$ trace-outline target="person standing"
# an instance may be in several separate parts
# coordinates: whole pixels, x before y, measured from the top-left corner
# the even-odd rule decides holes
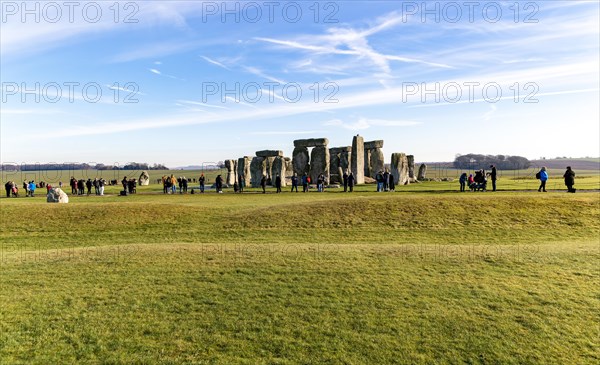
[[[238,185],[239,191],[241,194],[244,190],[244,187],[245,183],[244,176],[243,174],[239,174],[238,177]]]
[[[183,193],[186,194],[187,194],[188,190],[188,179],[184,176],[182,179],[183,189]]]
[[[29,184],[29,193],[31,197],[34,197],[34,194],[36,189],[36,185],[34,181],[31,181]]]
[[[281,176],[278,174],[277,174],[275,179],[276,193],[281,193],[281,184],[282,186]]]
[[[294,174],[291,178],[291,183],[292,185],[291,192],[295,191],[293,190],[295,189],[297,193],[298,191],[298,177],[296,173],[294,173]]]
[[[23,181],[23,189],[26,194],[26,197],[29,197],[29,183],[27,181]]]
[[[176,194],[177,190],[177,180],[173,174],[172,174],[170,178],[171,178],[171,192],[172,194]]]
[[[106,181],[101,177],[98,182],[99,190],[99,195],[102,196],[104,195],[104,186],[106,185]]]
[[[566,171],[563,176],[564,178],[565,185],[567,186],[568,192],[572,193],[576,193],[576,189],[572,187],[575,183],[574,178],[575,178],[575,174],[573,170],[572,170],[570,166],[567,166]]]
[[[342,177],[343,181],[344,192],[347,192],[348,186],[348,175],[346,171],[345,170]]]
[[[11,182],[9,181],[7,182],[6,182],[4,186],[5,188],[6,193],[6,197],[9,198],[11,197],[11,189],[12,191]]]
[[[388,181],[389,191],[391,192],[395,192],[395,183],[393,174],[389,173]]]
[[[266,187],[267,179],[266,175],[263,175],[260,182],[261,188],[262,186],[263,194],[267,193],[266,192]]]
[[[467,179],[468,179],[467,175],[468,174],[463,172],[460,177],[459,180],[460,186],[460,190],[461,192],[465,192],[466,190]]]
[[[350,174],[348,176],[348,182],[349,192],[353,192],[354,182],[355,184],[355,179],[352,172],[350,172]]]
[[[541,169],[536,175],[537,178],[539,179],[541,183],[539,189],[538,187],[538,192],[542,192],[540,191],[546,192],[546,183],[549,177],[547,171],[546,167],[545,166],[541,168]]]
[[[126,196],[128,189],[128,181],[126,176],[124,176],[123,180],[121,181],[123,188],[123,192],[124,190]]]
[[[204,193],[205,187],[205,177],[203,173],[202,173],[199,179],[200,188],[200,192],[203,193]]]
[[[490,165],[491,171],[492,190],[494,193],[496,190],[497,171],[497,170],[495,165]]]
[[[390,174],[388,170],[386,169],[383,175],[383,190],[387,192],[389,189],[389,180]]]
[[[308,191],[308,178],[306,174],[307,173],[304,173],[301,179],[303,188],[303,193],[309,192]]]
[[[222,193],[222,186],[223,180],[221,176],[221,175],[216,176],[215,185],[217,193]]]
[[[90,194],[91,196],[91,189],[93,184],[91,179],[89,177],[86,182],[87,192],[88,197]]]

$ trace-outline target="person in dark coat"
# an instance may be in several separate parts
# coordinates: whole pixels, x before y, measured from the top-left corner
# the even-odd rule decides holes
[[[388,185],[390,193],[395,191],[395,183],[393,174],[389,173],[388,180]]]
[[[343,182],[344,192],[347,192],[348,186],[348,176],[347,172],[344,172],[343,175]]]
[[[127,194],[128,188],[128,180],[126,176],[125,175],[122,181],[121,181],[123,188],[123,189]]]
[[[205,178],[204,174],[201,174],[200,179],[199,177],[200,191],[202,193],[204,193],[205,185]]]
[[[243,174],[239,174],[238,177],[238,185],[239,191],[241,194],[244,190],[245,183],[245,179]]]
[[[93,184],[90,178],[88,178],[87,182],[86,180],[87,194],[88,196],[91,195],[91,189]]]
[[[263,175],[260,182],[261,188],[262,186],[263,194],[267,193],[266,192],[266,189],[267,179],[266,175]]]
[[[460,186],[460,190],[461,192],[465,192],[466,191],[466,187],[468,176],[467,178],[467,173],[462,173],[459,179]]]
[[[574,183],[575,185],[574,177],[575,179],[575,174],[573,170],[572,170],[570,166],[567,166],[565,174],[563,175],[565,183],[568,189],[568,192],[573,193],[577,190],[573,188]]]
[[[275,180],[276,193],[281,193],[281,184],[282,186],[281,176],[278,174],[277,173]]]
[[[497,170],[494,164],[490,166],[491,170],[491,175],[492,187],[492,191],[495,192],[496,190],[497,171]]]
[[[189,181],[185,176],[182,178],[183,192],[183,193],[187,193],[188,191],[188,181]]]
[[[354,182],[355,184],[355,179],[352,172],[350,172],[350,174],[348,176],[348,182],[349,192],[353,192]]]
[[[8,181],[5,185],[6,197],[9,198],[11,197],[12,186],[10,181]]]
[[[387,168],[383,174],[383,189],[384,191],[388,191],[389,189],[389,180],[390,174]]]
[[[308,192],[308,176],[304,173],[301,179],[304,193]]]
[[[293,192],[295,188],[296,193],[297,191],[298,193],[298,177],[296,173],[294,173],[294,174],[291,178],[291,182],[292,186],[291,191]]]
[[[215,182],[216,192],[218,193],[222,193],[222,186],[223,180],[220,174],[216,178]]]

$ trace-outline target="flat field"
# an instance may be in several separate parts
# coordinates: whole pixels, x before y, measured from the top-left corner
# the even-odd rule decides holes
[[[581,193],[522,191],[527,180],[499,180],[499,193],[458,193],[456,182],[429,182],[400,187],[395,193],[375,193],[372,186],[360,186],[354,194],[332,189],[326,192],[262,194],[251,189],[246,193],[163,195],[158,184],[139,188],[138,194],[120,198],[117,187],[108,187],[106,197],[71,196],[69,205],[47,204],[44,197],[0,199],[0,359],[7,364],[98,363],[131,364],[164,363],[207,364],[388,364],[466,363],[471,364],[597,364],[600,360],[600,199],[597,175],[576,181]]]

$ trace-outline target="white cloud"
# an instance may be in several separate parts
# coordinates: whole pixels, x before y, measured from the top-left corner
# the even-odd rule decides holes
[[[221,63],[217,61],[205,56],[201,56],[201,58],[202,58],[209,63],[213,64],[214,65],[218,66],[227,70],[231,70],[228,67]]]

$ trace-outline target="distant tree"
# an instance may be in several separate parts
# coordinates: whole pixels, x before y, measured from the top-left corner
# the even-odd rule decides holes
[[[458,169],[487,169],[490,165],[494,165],[501,170],[510,170],[525,169],[531,166],[530,161],[524,157],[519,156],[497,155],[466,154],[456,157],[453,163],[453,166]]]

